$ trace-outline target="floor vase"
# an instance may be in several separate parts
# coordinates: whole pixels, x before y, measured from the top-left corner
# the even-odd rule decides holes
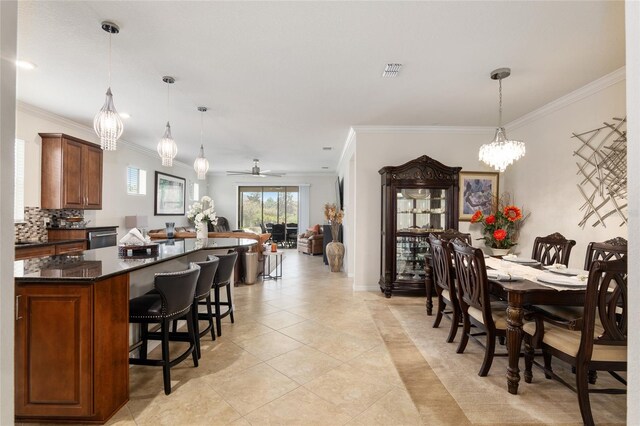
[[[333,241],[327,244],[326,248],[327,258],[332,272],[340,272],[342,268],[345,250],[343,243]]]

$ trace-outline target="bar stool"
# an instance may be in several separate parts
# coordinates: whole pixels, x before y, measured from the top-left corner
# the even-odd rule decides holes
[[[195,312],[194,331],[196,338],[196,349],[197,357],[201,358],[200,339],[210,331],[213,340],[215,340],[215,331],[213,319],[214,315],[212,311],[211,294],[211,290],[219,264],[219,258],[215,256],[208,256],[207,260],[202,262],[195,262],[200,266],[201,270],[197,285],[192,308]],[[207,312],[201,313],[197,310],[201,300],[206,304]],[[199,325],[199,320],[204,320],[208,321],[208,326],[200,332]]]
[[[164,391],[167,396],[171,393],[170,368],[192,355],[194,366],[199,366],[196,351],[196,339],[193,326],[196,312],[192,308],[197,283],[200,272],[200,267],[192,262],[190,268],[184,271],[154,274],[154,289],[143,295],[129,301],[129,322],[141,324],[141,341],[134,348],[140,347],[140,358],[129,358],[129,364],[163,366]],[[172,320],[186,318],[189,338],[189,348],[182,354],[171,360],[169,350],[169,328]],[[161,340],[162,359],[147,359],[148,340]],[[160,323],[160,332],[148,332],[149,323]]]
[[[221,319],[229,315],[232,323],[234,323],[233,305],[232,300],[230,284],[233,271],[237,258],[237,252],[233,252],[225,255],[216,255],[219,259],[219,263],[213,284],[215,313],[214,313],[216,321],[217,335],[221,337]],[[227,302],[220,302],[220,289],[226,286]],[[229,308],[226,311],[221,313],[221,306],[225,306]],[[208,259],[212,258],[214,256],[209,256]],[[204,304],[202,301],[200,304]]]

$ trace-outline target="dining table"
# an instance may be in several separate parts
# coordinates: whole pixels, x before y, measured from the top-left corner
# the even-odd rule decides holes
[[[508,365],[506,373],[508,392],[517,395],[520,378],[519,360],[523,337],[523,328],[526,305],[584,306],[586,287],[563,288],[539,282],[536,278],[547,271],[538,266],[532,266],[489,257],[485,259],[485,265],[489,268],[509,273],[522,279],[511,280],[493,279],[488,277],[491,293],[508,302],[506,317],[507,321],[506,342],[508,357]]]

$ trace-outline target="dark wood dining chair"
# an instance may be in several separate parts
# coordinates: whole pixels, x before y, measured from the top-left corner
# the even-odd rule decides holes
[[[576,243],[575,240],[568,240],[561,234],[556,232],[545,237],[535,237],[531,258],[540,262],[543,266],[556,264],[556,263],[568,266],[571,252]]]
[[[598,260],[592,262],[587,283],[586,295],[582,318],[578,321],[554,321],[537,314],[535,323],[527,323],[522,327],[525,334],[525,382],[532,383],[533,350],[542,347],[544,358],[544,372],[547,379],[555,378],[570,387],[566,382],[554,374],[551,365],[552,355],[575,367],[576,392],[584,425],[594,425],[589,396],[591,392],[620,394],[626,393],[625,389],[589,389],[589,377],[591,371],[607,371],[620,382],[626,385],[626,381],[615,372],[627,370],[627,329],[628,325],[627,302],[627,258],[623,257],[619,259],[606,261]]]
[[[617,237],[603,242],[590,242],[587,247],[584,266],[584,270],[590,270],[591,264],[597,260],[606,260],[619,259],[625,257],[627,253],[627,240],[621,237]]]
[[[449,243],[454,256],[458,295],[458,299],[463,319],[463,332],[457,353],[463,353],[470,337],[472,324],[486,333],[485,355],[483,363],[478,374],[485,377],[490,369],[494,358],[496,337],[505,337],[507,325],[506,318],[506,304],[500,301],[492,302],[489,293],[489,287],[483,253],[480,249],[471,247],[460,239],[456,239]]]
[[[451,323],[449,333],[446,341],[449,343],[453,341],[457,333],[461,317],[456,288],[451,253],[449,248],[447,242],[440,239],[433,234],[429,234],[429,241],[431,249],[433,281],[437,296],[438,302],[436,316],[433,324],[433,328],[438,328],[442,319],[443,315],[450,315]],[[446,310],[448,306],[449,311]]]
[[[286,229],[284,224],[273,224],[271,234],[271,238],[272,242],[276,243],[279,245],[284,245],[286,241]]]
[[[426,282],[425,283],[427,296],[426,301],[426,308],[428,316],[432,314],[433,304],[432,298],[435,286],[432,268],[429,262],[425,262],[424,266]],[[449,228],[444,231],[431,233],[443,242],[447,242],[457,238],[465,242],[470,245],[472,245],[471,240],[471,234],[461,232],[455,229]],[[432,249],[428,248],[429,252]]]

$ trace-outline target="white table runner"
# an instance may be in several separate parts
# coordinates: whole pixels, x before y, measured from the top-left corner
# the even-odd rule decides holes
[[[528,280],[536,282],[544,286],[560,291],[584,291],[585,288],[576,287],[558,286],[552,284],[539,281],[537,277],[542,274],[548,273],[548,270],[533,268],[533,267],[489,257],[490,258],[485,258],[485,265],[501,272],[501,273],[521,276]]]

